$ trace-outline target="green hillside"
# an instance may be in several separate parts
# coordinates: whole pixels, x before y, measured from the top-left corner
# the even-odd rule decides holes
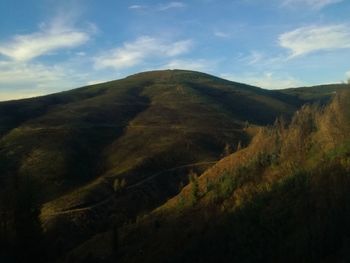
[[[36,251],[30,247],[36,243],[28,240],[48,240],[44,247],[52,259],[72,251],[97,234],[112,228],[118,228],[148,213],[179,193],[188,182],[188,173],[202,173],[225,155],[242,146],[247,145],[260,126],[271,125],[282,115],[286,121],[307,101],[293,92],[270,91],[247,85],[228,81],[199,72],[176,70],[141,73],[119,80],[36,98],[0,103],[0,181],[2,186],[0,208],[3,212],[2,242],[11,240],[8,250],[27,247],[29,254]],[[320,97],[308,97],[307,102],[319,101]],[[322,98],[330,98],[333,94],[322,94]],[[26,253],[17,256],[25,258]],[[34,230],[27,233],[26,229]]]
[[[349,194],[350,180],[350,92],[339,94],[327,107],[305,106],[295,114],[289,126],[280,121],[269,127],[260,129],[247,148],[242,149],[223,159],[199,177],[193,175],[190,183],[178,195],[150,213],[123,227],[98,234],[74,250],[65,258],[64,262],[87,260],[87,250],[90,259],[105,262],[177,262],[348,262],[350,258],[349,250],[350,224],[350,198]]]
[[[317,100],[319,100],[324,103],[328,101],[329,97],[332,96],[338,92],[348,89],[348,84],[329,84],[325,85],[320,85],[309,87],[303,87],[280,90],[280,92],[293,96],[306,102],[311,102]]]

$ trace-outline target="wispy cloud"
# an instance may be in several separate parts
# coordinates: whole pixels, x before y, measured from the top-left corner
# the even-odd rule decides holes
[[[262,52],[256,51],[251,51],[249,55],[248,56],[243,58],[248,65],[254,65],[258,63],[262,62],[262,61],[265,57],[265,56]]]
[[[279,39],[279,43],[281,47],[288,49],[291,53],[291,58],[307,54],[318,51],[332,50],[337,49],[350,48],[350,26],[343,24],[338,25],[320,26],[311,26],[298,28],[292,31],[280,35]]]
[[[72,88],[76,87],[82,83],[84,83],[84,76],[71,69],[65,65],[54,65],[50,66],[39,63],[11,61],[0,61],[0,100],[14,99],[30,97],[51,93],[60,90]],[[1,91],[1,87],[6,88]]]
[[[67,24],[64,17],[56,17],[49,25],[43,24],[40,27],[38,31],[30,34],[20,35],[16,35],[9,41],[0,44],[0,54],[1,54],[13,60],[20,61],[28,61],[37,57],[48,54],[59,49],[76,47],[83,44],[88,41],[90,37],[89,32],[77,29]]]
[[[110,81],[112,80],[110,79],[93,79],[95,80],[90,80],[86,82],[86,85],[93,85],[103,83]]]
[[[98,29],[94,24],[86,23],[84,29],[78,28],[76,24],[81,12],[74,7],[64,10],[58,10],[56,15],[49,21],[42,22],[38,27],[37,31],[25,34],[15,35],[0,43],[0,100],[4,100],[12,98],[23,98],[41,95],[76,87],[87,81],[88,76],[85,71],[80,71],[81,67],[86,67],[81,61],[86,61],[86,53],[81,50],[70,53],[75,55],[66,61],[54,62],[43,62],[40,57],[54,53],[60,54],[59,52],[80,46],[87,42]]]
[[[276,70],[281,68],[286,65],[289,61],[285,54],[282,53],[261,51],[255,50],[251,50],[250,52],[246,54],[242,53],[238,55],[235,59],[235,60],[240,62],[242,66],[247,66],[252,70]]]
[[[271,89],[281,89],[295,87],[303,86],[306,84],[301,81],[297,79],[290,76],[281,76],[280,74],[276,74],[272,72],[265,72],[260,74],[256,73],[252,74],[253,73],[233,74],[221,74],[221,77],[234,81],[248,84],[253,85],[264,88]]]
[[[129,68],[136,65],[143,63],[147,59],[166,58],[175,57],[179,55],[183,54],[189,51],[193,44],[192,40],[182,40],[173,42],[151,37],[147,36],[143,36],[138,38],[132,42],[125,42],[122,46],[115,49],[109,50],[94,58],[95,66],[97,69],[106,68],[122,69]]]
[[[231,34],[226,32],[220,31],[214,31],[214,35],[217,37],[222,38],[230,38],[231,36]]]
[[[215,62],[204,59],[175,59],[170,61],[161,67],[161,68],[166,69],[183,69],[187,70],[204,71],[208,71],[212,70],[215,66]]]
[[[171,9],[178,8],[182,8],[186,7],[186,4],[182,2],[169,2],[171,3],[163,4],[159,5],[157,9],[159,11],[165,11]]]
[[[142,9],[146,7],[142,5],[132,5],[128,7],[130,8],[128,9]]]
[[[346,76],[349,80],[350,78],[350,69],[347,73],[346,71]]]
[[[20,83],[25,84],[25,83],[30,84],[38,81],[42,83],[46,83],[58,80],[59,78],[64,76],[62,69],[58,67],[48,67],[41,64],[35,64],[33,63],[29,64],[25,63],[9,62],[2,61],[0,64],[0,83],[3,84],[13,84],[11,83],[20,84]]]
[[[312,8],[312,9],[319,10],[327,6],[343,2],[343,0],[283,0],[282,5],[287,6],[292,6],[290,7],[297,6],[305,6],[305,5]]]
[[[187,6],[184,2],[174,1],[172,2],[164,3],[156,5],[140,5],[138,4],[130,5],[128,8],[132,10],[144,10],[160,12],[166,11],[172,9],[177,9],[184,8]]]

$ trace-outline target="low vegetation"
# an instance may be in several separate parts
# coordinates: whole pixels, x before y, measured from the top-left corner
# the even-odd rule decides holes
[[[325,106],[308,105],[301,108],[288,124],[281,119],[270,127],[260,128],[249,146],[230,155],[199,177],[192,175],[190,182],[176,197],[135,223],[127,225],[119,230],[118,251],[110,259],[117,257],[120,262],[314,262],[346,262],[350,260],[349,248],[350,228],[350,196],[348,190],[350,186],[350,92],[342,92],[337,94],[329,105]],[[71,253],[70,259],[77,259],[83,255],[82,248]],[[108,231],[101,236],[109,236]],[[94,257],[99,258],[98,252]]]
[[[0,182],[3,187],[0,192],[0,259],[24,261],[34,258],[38,262],[177,262],[282,262],[333,262],[347,257],[349,209],[347,192],[349,169],[349,94],[341,92],[347,85],[282,91],[270,91],[221,79],[202,73],[176,70],[142,73],[120,80],[37,98],[0,103]],[[326,104],[338,92],[332,103]],[[219,163],[209,168],[219,158]]]

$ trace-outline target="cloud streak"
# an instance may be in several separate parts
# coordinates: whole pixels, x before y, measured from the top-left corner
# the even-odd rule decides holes
[[[265,72],[261,74],[244,73],[246,74],[221,74],[221,77],[231,80],[249,84],[268,89],[282,89],[302,86],[306,84],[301,81],[290,76],[279,76],[272,72]]]
[[[284,0],[282,4],[284,6],[305,6],[305,5],[312,8],[312,9],[319,10],[326,7],[330,5],[336,4],[344,1],[342,0]]]
[[[207,59],[175,59],[170,61],[161,67],[161,68],[166,69],[183,69],[187,70],[204,71],[209,71],[215,67],[215,62],[206,60]]]
[[[0,61],[0,100],[15,99],[30,97],[51,93],[55,91],[76,87],[78,85],[83,82],[82,76],[75,71],[73,71],[64,65],[56,65],[48,66],[40,63],[9,61]],[[1,90],[3,86],[4,90]]]
[[[9,41],[5,43],[0,43],[0,54],[1,54],[13,60],[20,61],[28,61],[41,56],[46,55],[52,52],[60,49],[77,47],[87,42],[90,38],[89,33],[67,25],[63,19],[65,18],[57,18],[47,26],[45,24],[41,26],[39,31],[34,33],[23,35],[16,35]]]
[[[171,9],[178,9],[185,8],[187,5],[185,3],[177,1],[172,1],[174,2],[169,2],[164,4],[152,5],[151,6],[134,4],[135,5],[130,5],[128,8],[132,10],[146,10],[160,12],[167,11]]]
[[[214,35],[217,37],[222,38],[230,38],[231,36],[231,34],[226,32],[220,31],[214,31]]]
[[[182,2],[172,2],[165,4],[161,5],[156,9],[159,11],[165,11],[171,9],[178,8],[182,8],[186,7],[186,4]]]
[[[115,49],[109,50],[100,55],[95,57],[94,60],[95,68],[100,69],[106,68],[123,69],[129,68],[143,63],[146,59],[158,59],[175,57],[179,55],[183,54],[189,51],[193,44],[192,40],[182,40],[174,42],[167,41],[147,36],[143,36],[138,38],[132,42],[125,42],[122,46]]]
[[[145,7],[141,5],[132,5],[128,7],[130,8],[128,9],[142,9]]]
[[[350,69],[347,73],[346,71],[346,76],[349,80],[350,78]]]
[[[319,51],[326,51],[338,49],[350,48],[350,31],[349,26],[344,24],[339,25],[319,26],[311,26],[298,28],[292,31],[283,34],[279,36],[279,45],[284,48],[290,50],[290,58],[301,56],[311,53]]]

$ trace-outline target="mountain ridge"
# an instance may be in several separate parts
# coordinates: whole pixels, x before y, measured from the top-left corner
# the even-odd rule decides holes
[[[301,98],[292,91],[288,93],[264,90],[260,88],[221,79],[204,73],[176,70],[143,72],[118,80],[94,85],[41,97],[0,103],[0,173],[4,175],[0,180],[11,189],[16,188],[20,180],[32,180],[37,189],[41,223],[47,236],[69,241],[64,244],[62,249],[67,251],[75,247],[98,230],[102,231],[113,220],[121,225],[157,207],[176,194],[188,183],[190,171],[202,173],[215,161],[220,159],[226,152],[248,144],[256,127],[274,124],[276,118],[283,116],[288,120],[304,103],[329,100],[332,94],[322,92],[316,97]],[[207,163],[201,167],[194,164]],[[72,231],[61,231],[66,228]],[[251,128],[247,130],[248,123]]]

